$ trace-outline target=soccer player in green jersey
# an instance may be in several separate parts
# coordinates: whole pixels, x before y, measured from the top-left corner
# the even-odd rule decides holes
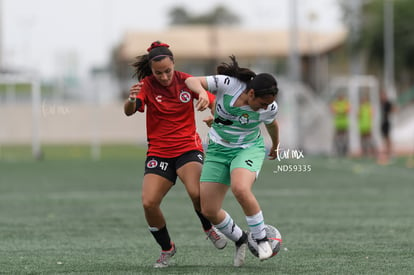
[[[185,83],[192,91],[201,92],[208,90],[216,95],[216,105],[214,111],[214,116],[209,133],[209,142],[201,178],[201,187],[200,192],[202,213],[229,239],[236,243],[236,252],[234,258],[234,266],[241,266],[244,262],[247,245],[247,233],[242,230],[222,207],[222,204],[229,187],[243,209],[252,236],[258,245],[258,252],[260,260],[268,259],[272,254],[272,250],[266,235],[264,219],[261,208],[255,196],[252,192],[252,187],[262,166],[265,156],[265,147],[263,137],[260,130],[260,123],[264,123],[272,141],[272,145],[269,155],[269,159],[276,159],[276,150],[279,142],[278,125],[275,117],[279,107],[275,101],[278,90],[277,82],[272,75],[265,73],[257,74],[247,68],[240,68],[235,57],[231,56],[231,63],[222,63],[217,69],[217,75],[201,77],[191,77],[186,79]]]

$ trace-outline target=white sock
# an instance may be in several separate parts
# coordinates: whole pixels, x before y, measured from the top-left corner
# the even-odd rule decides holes
[[[221,232],[229,239],[235,242],[239,240],[243,233],[239,226],[236,224],[234,222],[230,215],[226,212],[226,216],[224,220],[218,224],[213,226],[215,226]]]
[[[246,216],[246,220],[253,238],[254,239],[258,240],[262,239],[266,237],[265,225],[263,216],[262,211],[259,211],[258,213],[252,216]]]

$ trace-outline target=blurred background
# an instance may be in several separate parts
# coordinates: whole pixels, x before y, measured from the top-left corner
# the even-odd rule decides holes
[[[0,159],[14,159],[21,147],[37,159],[48,158],[43,149],[48,146],[82,145],[88,149],[92,158],[100,159],[102,145],[129,145],[140,146],[146,144],[145,114],[127,118],[123,113],[123,105],[131,85],[135,83],[130,64],[156,40],[168,43],[176,58],[176,69],[195,75],[213,75],[218,63],[229,61],[228,56],[235,55],[242,67],[249,67],[256,72],[271,72],[278,79],[280,90],[278,98],[281,149],[301,150],[309,155],[369,156],[365,149],[367,143],[376,158],[392,150],[391,156],[412,156],[414,151],[414,27],[414,2],[409,0],[255,0],[228,0],[212,1],[170,0],[147,1],[127,0],[36,0],[0,0]],[[346,98],[344,139],[345,151],[339,154],[337,145],[338,110],[332,107],[340,96]],[[391,148],[381,133],[385,112],[389,114]],[[369,104],[368,133],[361,129],[363,100]],[[205,138],[208,128],[200,122],[206,113],[198,113],[199,133]],[[384,97],[393,105],[388,111],[384,111]]]

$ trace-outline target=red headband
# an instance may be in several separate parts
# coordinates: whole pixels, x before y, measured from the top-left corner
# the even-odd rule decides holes
[[[156,41],[158,42],[153,42],[149,48],[148,47],[147,52],[149,52],[153,49],[159,47],[164,47],[169,48],[169,45],[165,43],[163,43]]]

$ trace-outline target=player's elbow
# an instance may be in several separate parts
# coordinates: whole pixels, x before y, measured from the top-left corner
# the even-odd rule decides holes
[[[189,77],[184,81],[188,88],[194,91],[198,91],[201,89],[208,89],[205,87],[207,87],[205,79],[202,77],[196,77],[192,76],[190,77]]]
[[[194,77],[188,77],[184,82],[190,89],[195,87],[197,84],[196,78]]]
[[[131,110],[130,108],[125,107],[124,109],[124,113],[126,116],[130,116],[134,114],[135,112],[135,110]]]

